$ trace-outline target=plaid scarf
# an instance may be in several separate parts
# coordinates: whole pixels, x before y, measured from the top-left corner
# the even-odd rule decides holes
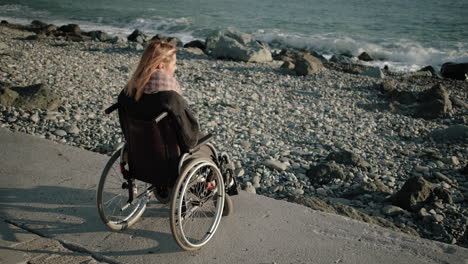
[[[182,96],[183,94],[178,82],[175,78],[171,76],[163,70],[158,69],[153,73],[148,82],[145,86],[143,92],[143,93],[148,94],[152,94],[157,93],[161,91],[174,91],[178,93],[178,94]]]

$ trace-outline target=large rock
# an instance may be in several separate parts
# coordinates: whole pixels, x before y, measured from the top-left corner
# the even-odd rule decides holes
[[[296,74],[301,76],[312,75],[319,72],[324,69],[324,67],[321,61],[317,58],[311,55],[306,53],[301,53],[303,54],[299,54],[296,58],[294,72],[295,70]]]
[[[211,49],[211,56],[217,58],[230,59],[247,62],[267,62],[272,61],[272,57],[271,53],[266,46],[252,39],[252,37],[248,34],[233,30],[229,30],[219,37],[212,37],[206,40],[207,49]]]
[[[441,84],[437,84],[429,90],[422,92],[419,96],[420,105],[419,105],[417,110],[415,114],[416,117],[421,117],[427,119],[431,119],[446,116],[452,109],[452,105],[447,91]]]
[[[365,61],[372,61],[375,59],[368,54],[369,53],[364,52],[362,53],[358,56],[359,61],[360,60]]]
[[[147,41],[148,37],[147,35],[146,35],[142,32],[137,29],[133,31],[127,38],[128,41],[135,42],[142,44]]]
[[[341,168],[335,164],[331,163],[323,163],[316,166],[314,166],[310,167],[306,174],[313,184],[321,184],[321,185],[330,183],[334,181],[336,179],[345,180],[346,176],[343,172]]]
[[[92,40],[96,40],[104,42],[107,41],[109,41],[113,38],[110,35],[102,31],[89,31],[91,32],[87,32],[86,35],[90,36]]]
[[[356,61],[355,57],[350,57],[342,55],[333,55],[330,59],[331,62],[341,63],[348,64],[352,64],[357,63],[357,59]]]
[[[370,167],[370,164],[364,160],[358,155],[349,151],[345,150],[340,150],[342,151],[332,152],[327,156],[326,160],[333,160],[338,163],[346,165],[358,166],[368,168],[366,167]]]
[[[199,40],[196,40],[189,42],[184,45],[184,48],[198,48],[202,50],[205,50],[206,46],[205,43]]]
[[[12,90],[11,89],[11,85],[10,85],[7,83],[0,82],[0,104],[7,106],[9,106],[13,104],[14,102],[18,97],[19,96],[18,93]]]
[[[380,68],[376,67],[369,67],[367,70],[362,73],[362,75],[371,77],[376,78],[382,79],[386,77],[385,76],[383,72],[382,72]]]
[[[428,137],[432,138],[437,141],[442,142],[458,140],[464,141],[468,141],[468,126],[460,124],[458,125],[454,125],[450,127],[443,129],[439,129],[435,130],[428,135]]]
[[[59,96],[43,84],[37,84],[33,85],[24,87],[12,87],[11,89],[18,93],[19,95],[13,103],[12,105],[28,110],[35,109],[39,108],[47,110],[56,110],[60,104],[60,100]]]
[[[446,78],[448,78],[460,80],[466,80],[468,77],[468,63],[450,63],[450,62],[442,65],[441,70],[441,75]]]
[[[168,43],[173,46],[178,47],[182,47],[183,45],[182,41],[179,38],[166,36],[161,34],[157,34],[150,39],[153,40],[159,40],[164,41]]]
[[[401,189],[390,198],[391,203],[396,206],[400,207],[407,210],[416,210],[420,207],[431,197],[434,186],[430,182],[426,181],[423,177],[416,176],[407,180]]]
[[[70,33],[74,34],[79,35],[81,34],[81,30],[79,26],[76,24],[67,24],[69,25],[64,25],[58,28],[58,30],[63,32],[66,33]]]

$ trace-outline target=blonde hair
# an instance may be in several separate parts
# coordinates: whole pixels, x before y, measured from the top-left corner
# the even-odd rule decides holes
[[[126,86],[126,92],[127,96],[133,97],[137,101],[141,98],[144,88],[148,82],[154,72],[159,68],[162,63],[168,63],[172,60],[176,50],[175,46],[173,46],[164,41],[156,40],[151,41],[145,50],[141,58],[137,68],[128,82]]]

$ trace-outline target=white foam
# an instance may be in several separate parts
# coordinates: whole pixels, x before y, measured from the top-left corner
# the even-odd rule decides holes
[[[327,55],[334,54],[348,53],[357,56],[363,52],[366,52],[378,60],[373,62],[363,64],[382,67],[386,65],[395,71],[414,71],[428,65],[439,67],[446,62],[468,62],[468,43],[456,43],[443,49],[438,49],[431,47],[425,47],[419,43],[414,41],[402,39],[398,40],[380,40],[373,42],[366,40],[360,40],[345,36],[330,33],[307,36],[300,34],[285,33],[278,30],[270,31],[259,30],[254,34],[257,39],[263,41],[290,47],[299,48],[311,49]]]

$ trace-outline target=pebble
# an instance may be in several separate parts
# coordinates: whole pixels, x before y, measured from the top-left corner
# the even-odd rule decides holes
[[[30,120],[35,123],[37,123],[40,119],[38,113],[34,113],[34,114],[30,116]]]
[[[245,190],[246,192],[256,194],[256,189],[252,184],[251,182],[247,182],[246,185]]]
[[[80,131],[76,125],[75,124],[71,124],[73,125],[67,126],[66,131],[69,134],[78,134]]]
[[[66,133],[65,131],[61,129],[58,129],[54,131],[54,134],[58,136],[62,137],[67,135],[67,131]]]
[[[461,165],[460,164],[460,161],[459,160],[456,156],[452,156],[451,159],[451,161],[452,165],[457,166]]]
[[[323,188],[317,188],[316,190],[317,194],[324,196],[327,196],[327,191]]]
[[[268,160],[263,162],[264,165],[269,168],[272,169],[280,171],[285,171],[287,169],[287,165],[277,160]]]
[[[405,211],[401,208],[397,206],[390,205],[386,205],[388,206],[385,206],[381,209],[382,213],[389,216],[393,216],[398,215],[404,212]]]
[[[453,183],[452,180],[443,174],[439,172],[435,172],[433,175],[435,178],[441,181],[443,181],[449,184],[452,184]]]

